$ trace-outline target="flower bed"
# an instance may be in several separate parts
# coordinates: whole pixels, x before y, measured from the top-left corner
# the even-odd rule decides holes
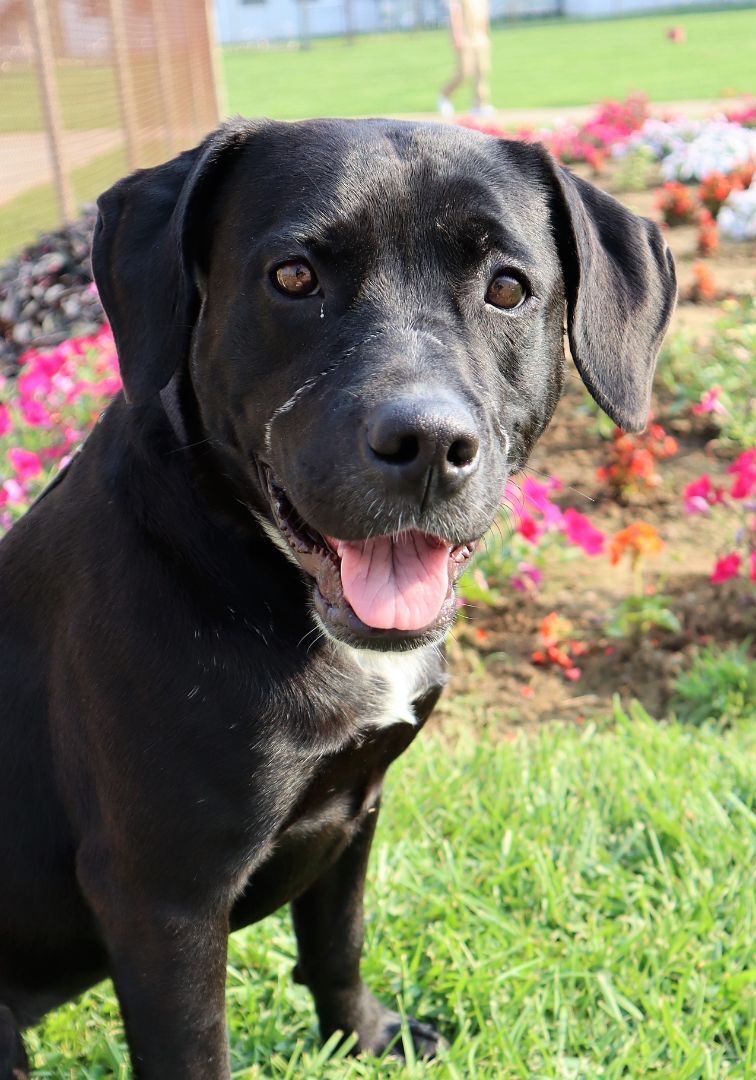
[[[463,611],[452,650],[456,683],[483,695],[514,718],[579,717],[609,709],[614,692],[641,697],[654,714],[663,716],[679,674],[702,646],[756,636],[754,529],[756,416],[751,370],[756,341],[754,301],[746,295],[722,301],[720,280],[735,249],[724,245],[694,265],[690,256],[677,259],[681,276],[693,270],[707,324],[670,336],[660,360],[654,422],[641,438],[616,431],[589,400],[577,379],[568,379],[567,393],[527,472],[503,492],[502,517],[462,584]],[[113,340],[106,326],[53,343],[52,347],[21,350],[14,323],[5,319],[3,341],[14,341],[10,376],[0,377],[0,532],[10,526],[74,452],[120,385]],[[652,124],[641,98],[617,107],[607,107],[583,127],[551,137],[551,148],[588,168],[609,167],[608,186],[625,169],[623,183],[630,183],[632,152],[656,158],[676,149],[671,132],[691,143],[702,128]],[[103,317],[90,279],[84,270],[75,284],[49,277],[55,271],[47,238],[27,256],[0,270],[5,300],[19,288],[37,289],[34,333],[47,333],[53,319],[67,319],[56,284],[73,289],[95,321]],[[716,174],[681,189],[692,206],[694,223],[670,229],[670,243],[698,228],[696,214],[717,211],[719,224],[734,199],[747,193],[747,173],[725,172],[718,160]],[[690,285],[683,285],[682,316],[689,308]],[[651,213],[658,195],[642,192]],[[733,278],[746,279],[740,264],[733,263]],[[737,120],[741,127],[754,123],[750,112]],[[66,322],[50,333],[69,335]],[[638,208],[638,192],[627,198]],[[617,147],[636,149],[618,156]]]
[[[21,515],[46,484],[67,462],[86,436],[104,407],[121,386],[114,342],[109,328],[105,327],[96,335],[68,340],[51,350],[30,350],[21,356],[18,377],[14,379],[0,376],[0,533]]]

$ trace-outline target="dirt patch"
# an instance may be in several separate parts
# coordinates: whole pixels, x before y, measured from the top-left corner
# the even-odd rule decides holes
[[[703,472],[724,473],[724,463],[712,461],[703,444],[691,440],[682,446],[678,456],[662,463],[664,486],[625,507],[602,495],[592,480],[601,457],[601,446],[571,445],[576,425],[572,416],[559,417],[533,459],[540,470],[557,472],[564,481],[579,486],[593,502],[568,489],[559,501],[588,513],[594,525],[611,534],[640,518],[657,526],[667,545],[648,576],[681,624],[680,632],[656,631],[636,642],[609,638],[605,626],[610,613],[631,590],[631,576],[628,566],[612,567],[607,556],[553,562],[537,598],[526,598],[512,591],[498,606],[466,606],[451,644],[452,692],[441,707],[446,716],[455,716],[453,693],[464,693],[485,721],[487,716],[511,725],[527,725],[556,718],[581,721],[595,714],[609,715],[615,694],[625,701],[637,697],[652,715],[663,716],[668,708],[674,680],[690,663],[695,652],[705,644],[741,642],[756,633],[756,593],[745,579],[716,586],[709,581],[714,559],[728,538],[721,535],[721,525],[715,518],[688,518],[682,507],[682,490]],[[581,677],[572,683],[557,666],[542,667],[532,662],[533,651],[542,647],[538,634],[542,619],[553,610],[571,621],[575,637],[588,647],[578,660]],[[574,394],[567,394],[559,410],[568,414]]]
[[[580,723],[595,715],[610,715],[614,697],[639,699],[653,716],[666,715],[676,677],[689,666],[696,651],[708,643],[740,643],[750,636],[756,641],[756,592],[745,578],[716,586],[709,581],[715,558],[726,550],[731,539],[716,516],[689,518],[683,507],[683,490],[705,471],[724,482],[727,461],[718,457],[704,419],[665,417],[668,402],[661,390],[654,403],[655,415],[680,442],[677,455],[659,464],[663,484],[624,506],[613,500],[596,478],[596,469],[604,463],[605,446],[585,410],[586,395],[576,371],[569,365],[566,390],[552,424],[537,448],[528,467],[534,476],[556,474],[565,485],[558,502],[586,513],[601,530],[611,534],[640,519],[656,525],[666,544],[648,579],[668,598],[668,606],[680,622],[680,632],[656,631],[636,642],[608,637],[607,617],[631,589],[630,570],[625,566],[612,567],[607,556],[553,561],[538,597],[528,598],[512,591],[496,606],[466,606],[450,645],[452,684],[440,707],[440,723],[455,721],[460,708],[474,709],[479,722],[508,734],[515,728],[555,719]],[[666,231],[677,264],[681,298],[670,333],[685,329],[705,339],[723,312],[719,303],[697,305],[686,300],[693,278],[697,233],[695,226]],[[541,646],[538,631],[544,617],[554,610],[569,620],[587,651],[579,657],[580,679],[570,682],[558,667],[534,665],[531,654]],[[706,259],[723,297],[751,292],[756,274],[756,244],[722,244],[718,253]],[[617,196],[633,210],[659,221],[653,190]],[[615,166],[601,184],[611,191]]]

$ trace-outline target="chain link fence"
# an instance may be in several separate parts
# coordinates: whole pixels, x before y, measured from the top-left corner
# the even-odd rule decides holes
[[[211,0],[0,0],[0,259],[41,232],[74,218],[80,205],[91,201],[118,177],[135,168],[152,165],[197,142],[223,114]]]

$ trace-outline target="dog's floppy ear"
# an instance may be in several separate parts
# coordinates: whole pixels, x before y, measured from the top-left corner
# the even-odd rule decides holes
[[[544,150],[541,157],[548,164],[554,196],[553,221],[566,289],[569,342],[574,361],[586,386],[599,405],[625,431],[640,431],[647,423],[656,358],[676,301],[676,278],[673,260],[657,224],[633,214],[615,199],[557,165]]]
[[[204,208],[199,193],[208,194],[208,179],[217,177],[222,162],[227,161],[231,150],[245,142],[251,126],[237,122],[224,125],[193,149],[164,164],[136,172],[115,184],[98,199],[98,215],[93,240],[92,263],[96,284],[114,334],[126,398],[131,403],[141,403],[163,389],[187,352],[199,306],[199,296],[193,274],[194,266],[193,233]]]

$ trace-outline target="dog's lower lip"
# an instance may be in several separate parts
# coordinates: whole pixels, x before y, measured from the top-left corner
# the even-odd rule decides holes
[[[281,486],[274,478],[270,470],[266,468],[266,478],[270,501],[278,527],[301,566],[314,580],[316,606],[324,620],[346,628],[353,636],[360,638],[391,640],[407,640],[442,630],[452,623],[456,606],[454,587],[465,565],[474,553],[478,541],[472,540],[454,545],[440,537],[424,534],[427,541],[449,549],[449,589],[436,618],[428,625],[416,630],[381,629],[363,622],[355,613],[345,596],[341,580],[341,553],[348,544],[360,543],[357,541],[342,541],[312,529],[298,513]]]

